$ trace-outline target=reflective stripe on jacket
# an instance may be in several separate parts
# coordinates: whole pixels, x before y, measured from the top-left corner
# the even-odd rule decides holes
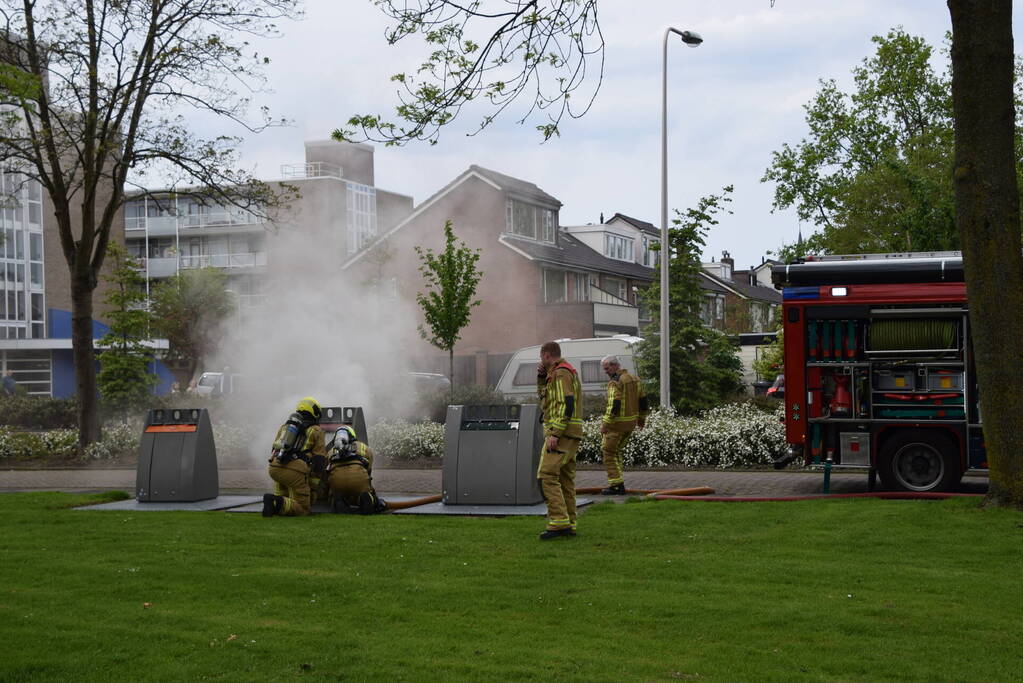
[[[581,384],[576,371],[572,366],[563,360],[558,360],[547,374],[547,380],[541,391],[545,436],[582,438],[582,395]],[[571,411],[566,410],[571,402]]]
[[[637,377],[622,369],[617,376],[610,380],[607,387],[607,406],[601,422],[610,429],[619,432],[628,432],[634,429],[640,416],[645,418],[648,410],[641,409],[641,403],[645,405],[645,401],[640,400],[644,397],[642,386]]]

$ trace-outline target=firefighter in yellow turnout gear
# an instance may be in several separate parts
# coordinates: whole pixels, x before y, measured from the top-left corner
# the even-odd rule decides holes
[[[386,503],[378,497],[372,485],[372,474],[373,453],[366,443],[357,440],[355,430],[352,426],[344,425],[336,431],[331,445],[327,475],[327,480],[332,498],[332,510],[336,513],[349,513],[372,514],[386,509]]]
[[[600,492],[605,495],[625,495],[622,452],[634,430],[643,428],[649,410],[646,398],[638,378],[625,370],[616,356],[611,355],[602,359],[601,366],[610,379],[607,388],[607,406],[601,424],[602,443],[601,450],[609,486]]]
[[[541,346],[538,373],[538,393],[541,400],[544,432],[544,441],[537,474],[547,507],[548,517],[546,530],[539,535],[541,540],[575,536],[576,530],[576,509],[575,488],[576,456],[582,436],[582,394],[580,381],[576,370],[561,358],[561,347],[555,342],[547,342]]]
[[[310,514],[310,472],[321,473],[326,463],[326,453],[324,433],[318,424],[321,414],[320,404],[312,396],[300,400],[295,411],[279,429],[273,444],[268,472],[275,485],[275,493],[264,495],[262,515],[267,518],[275,515],[290,516],[301,516]]]

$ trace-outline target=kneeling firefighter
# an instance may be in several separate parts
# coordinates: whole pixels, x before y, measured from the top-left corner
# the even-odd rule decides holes
[[[298,404],[295,411],[279,429],[274,441],[268,472],[275,485],[275,494],[264,494],[262,516],[267,517],[276,515],[293,516],[309,515],[310,511],[310,473],[321,473],[326,465],[326,453],[324,433],[318,424],[321,414],[320,404],[313,397],[304,397]]]
[[[333,498],[332,509],[335,513],[350,513],[371,514],[386,510],[386,502],[378,498],[372,484],[372,468],[373,454],[367,444],[358,440],[353,427],[346,425],[337,430],[331,445],[327,477],[328,485]]]

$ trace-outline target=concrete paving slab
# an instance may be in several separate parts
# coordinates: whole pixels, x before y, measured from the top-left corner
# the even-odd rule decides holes
[[[229,495],[223,495],[209,500],[190,502],[142,502],[132,499],[94,505],[72,508],[78,510],[104,510],[127,511],[202,511],[221,510],[250,504],[256,501],[261,501],[261,497]]]
[[[261,495],[256,503],[235,507],[227,510],[227,512],[238,513],[262,513],[262,497]],[[412,495],[386,495],[381,493],[380,497],[386,501],[403,502],[409,500],[413,500],[420,497]],[[312,514],[331,514],[330,509],[324,504],[315,504],[312,508]]]
[[[395,511],[391,514],[410,514],[433,515],[462,516],[544,516],[547,512],[546,505],[542,503],[533,505],[446,505],[441,502],[424,505]],[[593,503],[590,498],[579,498],[576,502],[577,509]]]

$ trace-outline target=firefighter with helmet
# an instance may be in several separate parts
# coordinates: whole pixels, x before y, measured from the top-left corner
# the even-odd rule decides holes
[[[321,416],[321,407],[314,397],[305,397],[299,401],[295,410],[278,430],[273,445],[268,472],[275,485],[275,494],[264,494],[262,516],[269,517],[276,515],[291,516],[301,516],[310,514],[310,473],[321,473],[326,464],[326,453],[324,433],[318,423]]]
[[[383,511],[386,507],[386,503],[378,497],[372,485],[372,474],[373,453],[366,443],[358,440],[355,429],[349,425],[343,425],[335,433],[330,449],[327,476],[327,481],[333,501],[332,510],[336,513],[351,513],[370,514]]]

